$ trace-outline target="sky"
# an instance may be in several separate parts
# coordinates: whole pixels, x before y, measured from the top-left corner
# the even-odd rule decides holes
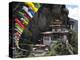
[[[69,15],[68,16],[77,20],[79,20],[80,18],[79,19],[79,14],[80,10],[79,12],[80,6],[78,5],[66,5],[66,7],[69,11]]]

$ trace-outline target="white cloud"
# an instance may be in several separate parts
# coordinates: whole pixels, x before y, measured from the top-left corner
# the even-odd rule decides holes
[[[80,12],[79,10],[80,8],[80,6],[74,5],[75,6],[71,5],[73,6],[68,5],[67,7],[69,11],[69,17],[73,18],[77,20],[79,20],[80,18],[79,12]]]

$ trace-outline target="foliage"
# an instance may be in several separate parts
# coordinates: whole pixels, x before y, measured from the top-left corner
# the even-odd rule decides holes
[[[77,54],[78,52],[78,33],[76,31],[70,30],[70,32],[72,32],[70,40],[69,38],[69,43],[72,45],[74,54]]]

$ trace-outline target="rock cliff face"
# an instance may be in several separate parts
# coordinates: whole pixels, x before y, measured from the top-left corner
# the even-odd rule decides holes
[[[27,29],[25,30],[24,31],[21,38],[27,39],[28,37],[31,38],[29,37],[33,38],[30,40],[33,40],[35,42],[40,39],[40,33],[46,31],[50,30],[49,26],[53,20],[54,20],[58,19],[63,21],[63,23],[67,26],[65,27],[69,27],[67,25],[69,20],[68,15],[69,12],[68,11],[65,6],[65,5],[51,4],[42,4],[42,5],[39,10],[35,15],[30,23],[28,27],[29,29],[30,31],[31,29],[32,35],[31,37],[28,33],[27,35],[28,31]]]

